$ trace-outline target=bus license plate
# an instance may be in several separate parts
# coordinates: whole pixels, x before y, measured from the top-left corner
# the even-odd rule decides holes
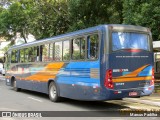
[[[139,94],[136,92],[129,92],[129,96],[137,96]]]

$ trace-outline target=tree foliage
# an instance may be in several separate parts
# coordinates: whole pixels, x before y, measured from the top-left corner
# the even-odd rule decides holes
[[[54,0],[13,0],[11,4],[7,9],[2,7],[1,6],[0,13],[0,31],[1,31],[0,35],[3,36],[8,37],[6,38],[10,39],[15,36],[16,36],[17,32],[20,33],[21,37],[23,37],[26,43],[26,38],[28,35],[30,33],[34,35],[36,39],[40,39],[64,33],[67,31],[68,27],[67,10],[68,8],[65,0],[58,0],[60,1]]]
[[[107,24],[114,23],[119,24],[117,23],[122,23],[122,4],[121,0],[97,0],[99,1],[91,0],[70,0],[69,3],[69,16],[71,24],[70,29],[71,31],[74,30],[80,29],[93,26],[100,24]]]
[[[26,42],[26,37],[29,33],[29,29],[28,31],[29,25],[29,9],[25,8],[24,3],[24,1],[18,2],[20,1],[12,1],[11,5],[7,8],[2,8],[2,11],[0,15],[0,20],[1,18],[0,25],[0,30],[2,34],[0,35],[7,37],[5,38],[12,39],[10,38],[15,37],[18,32],[20,33],[21,37],[23,37]]]
[[[10,40],[15,37],[18,32],[22,36],[26,42],[27,37],[29,33],[35,36],[36,39],[40,39],[49,37],[72,31],[89,27],[101,24],[130,24],[143,26],[151,28],[154,40],[160,39],[160,1],[158,0],[100,0],[1,0],[0,9],[0,37]]]
[[[67,2],[62,0],[58,2],[55,0],[39,0],[34,2],[34,6],[32,8],[35,13],[32,13],[34,17],[31,18],[31,27],[32,25],[31,33],[39,39],[48,37],[64,33],[67,31],[68,27],[68,21],[67,17],[68,12],[67,11],[68,7],[66,3]]]
[[[123,22],[127,24],[131,24],[143,26],[150,28],[152,32],[153,38],[155,40],[156,40],[160,39],[160,1],[158,0],[139,0],[141,1],[135,0],[124,0],[123,3],[123,14],[124,20]]]

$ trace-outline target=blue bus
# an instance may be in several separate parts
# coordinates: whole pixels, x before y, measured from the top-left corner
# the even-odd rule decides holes
[[[65,34],[32,42],[16,46],[11,47],[6,54],[6,85],[12,86],[15,91],[18,91],[22,89],[30,90],[48,94],[51,101],[58,102],[62,97],[79,100],[92,101],[100,101],[120,99],[128,97],[140,97],[152,94],[154,87],[154,67],[152,41],[151,33],[149,29],[144,27],[130,25],[110,24],[108,25],[101,25]]]

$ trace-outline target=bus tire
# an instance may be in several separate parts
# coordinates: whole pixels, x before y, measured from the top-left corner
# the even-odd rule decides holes
[[[60,98],[58,94],[58,90],[56,84],[53,82],[52,81],[49,85],[49,97],[52,102],[59,102],[60,100]]]
[[[13,90],[17,92],[21,90],[20,88],[17,88],[16,80],[14,80],[13,83]]]

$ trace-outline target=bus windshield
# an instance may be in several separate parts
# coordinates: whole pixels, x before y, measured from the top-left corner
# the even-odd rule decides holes
[[[150,50],[149,46],[149,42],[148,39],[149,39],[147,34],[138,33],[128,32],[113,32],[112,35],[112,51],[115,51],[125,49],[141,49],[149,51]]]

